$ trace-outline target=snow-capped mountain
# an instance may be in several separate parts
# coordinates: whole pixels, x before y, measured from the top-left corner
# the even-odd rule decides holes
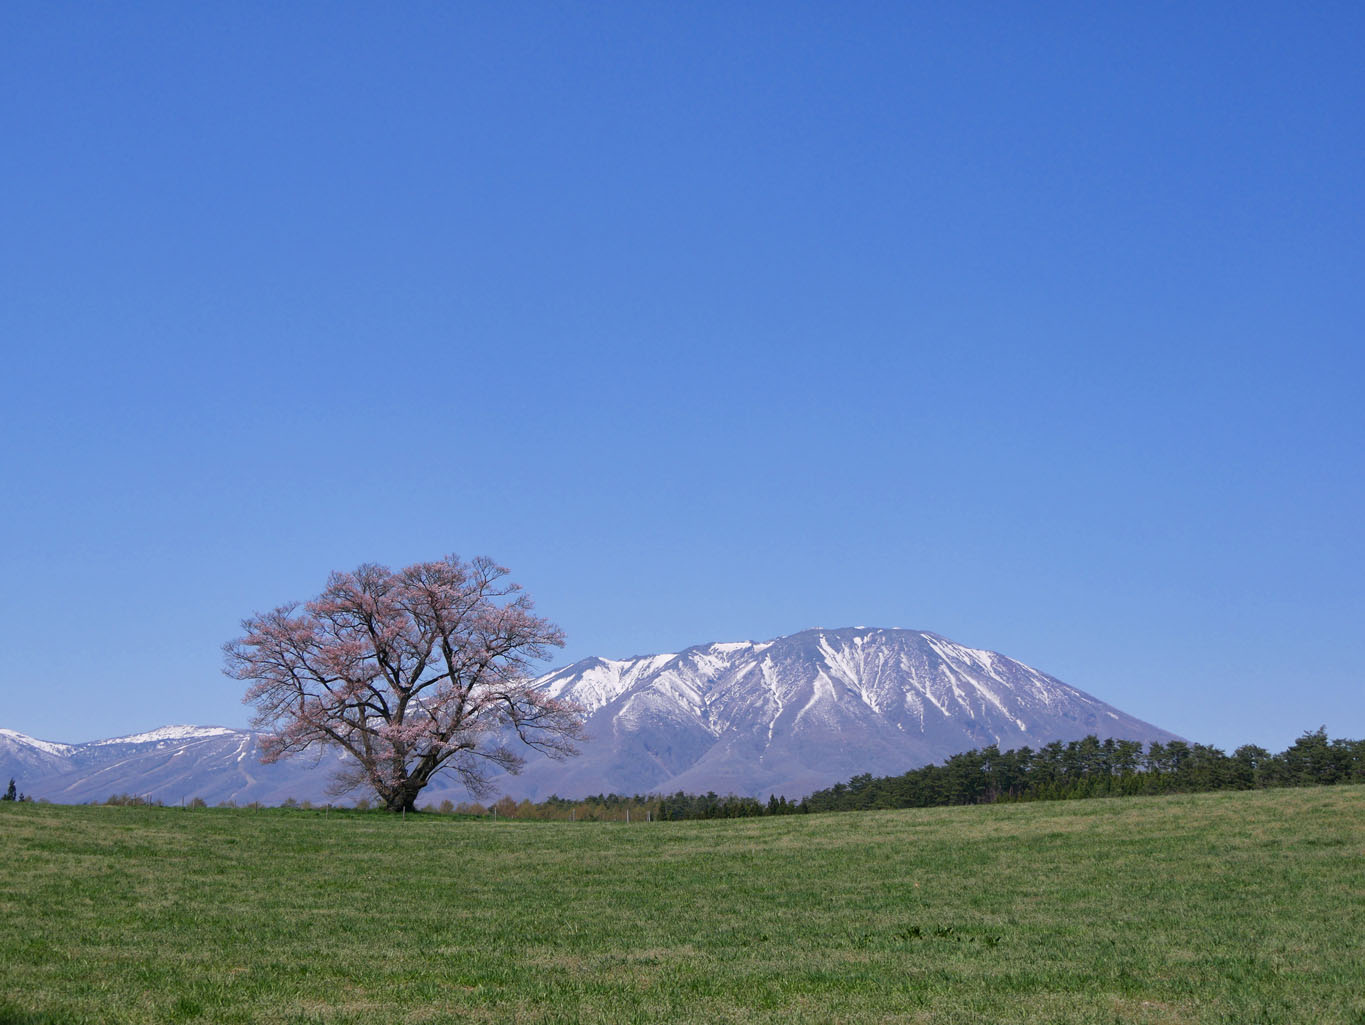
[[[589,658],[540,678],[546,691],[585,709],[590,740],[579,757],[565,764],[537,758],[516,781],[518,789],[533,796],[618,792],[677,791],[799,796],[862,772],[893,775],[964,750],[996,744],[1003,750],[1095,735],[1144,741],[1175,739],[1175,735],[1126,714],[1057,679],[998,653],[969,648],[927,631],[862,628],[813,629],[768,641],[704,644],[679,653],[618,660]]]
[[[893,774],[995,743],[1003,750],[1095,735],[1151,742],[1177,738],[1023,663],[922,631],[859,628],[814,629],[767,641],[704,644],[676,653],[623,659],[590,658],[541,676],[537,686],[584,709],[588,739],[579,756],[564,763],[534,756],[520,775],[496,779],[495,792],[520,797],[688,791],[798,797],[860,773]],[[208,803],[328,799],[327,783],[340,764],[335,752],[262,766],[255,734],[221,727],[168,726],[147,733],[74,745],[50,743],[0,729],[0,783],[15,775],[22,791],[66,804],[104,799],[115,793],[143,794],[170,804],[202,796]],[[469,797],[451,778],[424,790],[422,802]]]
[[[175,725],[133,735],[75,744],[64,744],[38,740],[10,730],[0,730],[0,785],[13,776],[20,790],[34,797],[61,803],[99,802],[117,794],[131,794],[175,804],[199,797],[212,804],[228,801],[276,804],[288,798],[324,800],[328,780],[339,764],[335,755],[262,765],[257,736],[247,731],[226,728]]]
[[[29,779],[47,776],[62,770],[74,746],[38,740],[8,729],[0,729],[0,773],[4,773],[4,779],[0,779],[0,787],[10,778]]]

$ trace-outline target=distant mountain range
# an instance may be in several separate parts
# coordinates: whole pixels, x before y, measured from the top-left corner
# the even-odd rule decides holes
[[[60,803],[85,803],[124,793],[173,804],[199,797],[212,804],[224,802],[278,804],[290,797],[326,801],[325,793],[329,776],[342,765],[333,752],[269,765],[261,765],[258,736],[248,731],[227,728],[175,725],[140,734],[78,744],[66,744],[41,741],[7,729],[0,730],[0,785],[13,776],[21,792]]]
[[[590,658],[544,675],[537,685],[584,708],[589,739],[568,763],[533,757],[520,775],[499,777],[494,793],[522,797],[689,791],[797,797],[863,772],[894,774],[990,743],[1006,749],[1095,735],[1150,742],[1176,738],[1040,671],[994,652],[967,648],[931,632],[861,628],[814,629],[764,642],[711,643],[672,653],[618,660]],[[0,777],[18,779],[20,790],[58,802],[79,803],[130,792],[172,804],[198,796],[211,803],[327,799],[326,782],[342,762],[334,752],[262,766],[255,734],[221,727],[171,726],[143,734],[73,745],[45,742],[0,729]],[[423,803],[469,796],[450,779],[424,790]]]

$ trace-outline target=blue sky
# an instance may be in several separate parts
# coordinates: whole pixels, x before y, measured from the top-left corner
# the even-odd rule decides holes
[[[486,553],[505,563],[570,637],[562,662],[855,624],[924,628],[1019,658],[1167,729],[1228,748],[1249,740],[1278,749],[1322,723],[1335,736],[1365,737],[1364,457],[1365,17],[1359,5],[713,5],[7,4],[0,10],[0,334],[6,350],[0,445],[4,726],[49,739],[84,740],[179,722],[245,725],[240,683],[221,676],[221,647],[247,613],[316,594],[331,569]]]

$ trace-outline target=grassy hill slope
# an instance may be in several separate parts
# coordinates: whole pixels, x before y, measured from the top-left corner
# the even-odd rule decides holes
[[[1365,1023],[1360,968],[1365,927],[1365,786],[641,825],[475,821],[352,813],[0,805],[0,1023],[239,1022],[1087,1022]]]

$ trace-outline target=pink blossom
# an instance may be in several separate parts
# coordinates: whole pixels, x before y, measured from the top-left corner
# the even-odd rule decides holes
[[[413,807],[417,795],[438,772],[451,771],[473,792],[481,792],[493,771],[517,771],[525,761],[513,743],[564,758],[576,752],[573,743],[582,736],[579,709],[544,696],[530,686],[530,667],[564,642],[561,629],[533,613],[532,598],[507,578],[508,570],[483,557],[464,563],[455,556],[394,571],[369,563],[350,573],[332,573],[322,594],[303,605],[289,604],[243,620],[244,635],[224,645],[226,674],[249,683],[244,701],[255,706],[254,726],[267,732],[264,759],[270,762],[323,744],[339,747],[353,757],[358,768],[335,784],[343,790],[366,782],[393,811]]]

